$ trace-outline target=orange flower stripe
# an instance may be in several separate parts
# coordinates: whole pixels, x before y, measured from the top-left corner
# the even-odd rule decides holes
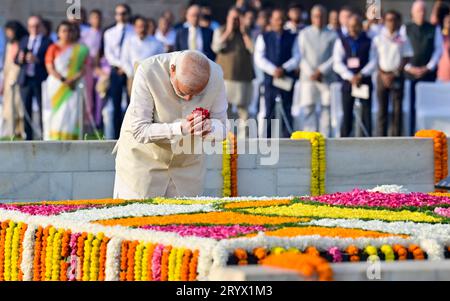
[[[45,264],[46,252],[47,240],[49,233],[49,229],[52,227],[50,226],[49,226],[45,228],[43,232],[43,236],[41,242],[41,249],[40,268],[40,277],[41,281],[45,281],[46,266]]]
[[[122,241],[121,248],[121,254],[120,273],[120,279],[121,281],[125,281],[126,279],[127,259],[128,249],[128,241]]]
[[[151,281],[153,280],[152,263],[153,254],[155,249],[157,245],[155,244],[151,244],[149,248],[148,257],[147,263],[148,261],[147,272],[148,280]]]
[[[192,252],[190,249],[186,249],[184,252],[184,253],[181,270],[181,281],[188,281],[189,277],[189,265],[192,254]]]
[[[106,259],[107,243],[109,242],[109,238],[105,237],[102,240],[100,247],[99,264],[99,271],[98,280],[100,281],[104,281],[105,279],[105,275]]]
[[[94,222],[106,226],[116,226],[114,225],[126,226],[163,225],[180,224],[214,224],[218,225],[235,224],[264,225],[268,224],[272,225],[288,223],[307,222],[311,220],[310,218],[285,217],[271,216],[263,216],[232,212],[207,212],[209,213],[180,214],[161,216],[134,217],[114,219],[101,220]]]
[[[172,246],[168,245],[170,246],[165,246],[163,252],[161,260],[161,281],[167,281],[168,279],[168,268],[169,256],[172,249]]]
[[[327,261],[323,258],[315,255],[303,254],[296,253],[292,252],[286,252],[282,254],[270,255],[262,260],[262,265],[267,266],[276,267],[294,270],[298,272],[302,276],[308,279],[314,279],[316,276],[318,280],[323,281],[328,281],[332,280],[333,273],[331,268]]]
[[[195,281],[197,278],[197,267],[198,263],[199,251],[197,250],[195,250],[193,254],[192,258],[189,265],[189,281]]]
[[[136,248],[139,243],[138,241],[131,241],[133,242],[129,242],[129,246],[127,254],[127,265],[126,280],[129,281],[133,281],[134,279],[134,260]]]
[[[269,236],[288,237],[303,236],[314,235],[318,235],[328,237],[356,238],[366,237],[367,238],[373,238],[390,237],[394,236],[399,237],[406,238],[410,237],[407,235],[393,234],[375,231],[365,230],[360,229],[338,228],[340,227],[333,228],[314,226],[309,227],[286,227],[279,229],[271,231],[266,231],[265,235]],[[258,234],[252,233],[245,236],[249,237],[253,237]]]

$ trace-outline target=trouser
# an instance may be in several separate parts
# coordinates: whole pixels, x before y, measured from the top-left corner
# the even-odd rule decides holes
[[[108,94],[111,98],[113,102],[113,115],[114,133],[115,139],[119,139],[120,131],[123,119],[122,102],[122,96],[124,89],[126,92],[127,84],[127,78],[125,74],[119,75],[115,67],[111,69],[110,81],[110,85],[109,89]]]
[[[39,118],[38,122],[41,133],[42,131],[42,82],[41,82],[33,77],[29,77],[27,76],[24,84],[20,86],[20,91],[21,95],[24,105],[25,112],[25,116],[28,115],[29,119],[25,117],[25,127],[26,140],[33,140],[33,124],[32,126],[33,118],[33,98],[36,98],[39,110]]]
[[[271,120],[275,118],[275,112],[276,100],[277,96],[280,96],[282,101],[282,106],[286,115],[288,122],[292,128],[293,119],[291,114],[291,110],[293,99],[293,88],[291,91],[287,91],[276,88],[273,85],[266,82],[265,85],[265,117],[267,134],[267,138],[272,138],[271,127]],[[280,126],[282,129],[282,138],[289,138],[291,134],[284,124],[283,120],[279,120]]]
[[[415,79],[411,79],[410,92],[410,136],[414,136],[416,131],[416,87],[417,83],[422,82],[432,82],[436,80],[436,73],[434,72],[429,72],[424,76],[420,78]]]
[[[350,82],[344,80],[342,87],[342,99],[343,117],[343,121],[341,127],[341,137],[349,137],[352,132],[354,119],[353,114],[355,99],[351,94],[352,86]],[[372,103],[371,98],[372,84],[370,83],[370,79],[367,80],[362,83],[369,85],[369,99],[365,99],[361,100],[362,110],[362,114],[361,118],[362,120],[362,124],[367,131],[369,136],[371,136],[372,129],[371,114],[371,105]]]
[[[389,103],[389,98],[391,98],[393,107],[393,113],[391,131],[391,136],[401,136],[402,134],[403,110],[402,106],[404,90],[404,78],[402,77],[395,78],[394,82],[391,88],[385,87],[379,75],[377,81],[377,95],[378,103],[377,126],[377,136],[387,136],[388,134]]]
[[[319,131],[328,138],[331,132],[330,105],[330,88],[328,84],[306,80],[301,81],[301,106],[303,130],[305,131],[314,132]],[[318,117],[317,115],[317,105],[320,104],[320,112]]]

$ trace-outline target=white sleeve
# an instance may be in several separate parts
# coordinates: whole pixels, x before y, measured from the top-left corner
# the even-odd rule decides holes
[[[426,66],[428,70],[435,70],[437,66],[442,55],[443,49],[443,38],[441,33],[441,29],[438,25],[435,29],[434,50],[432,56],[430,60],[427,64]]]
[[[262,35],[259,35],[256,41],[254,57],[256,66],[262,70],[267,74],[273,76],[274,72],[277,67],[272,63],[265,57],[265,48],[266,46],[263,38]]]
[[[300,52],[298,42],[298,35],[295,39],[292,49],[292,55],[290,59],[283,64],[282,68],[288,72],[294,71],[295,69],[299,67],[301,57],[300,56]]]
[[[104,37],[104,54],[106,59],[111,66],[114,66],[119,67],[121,64],[120,59],[116,58],[115,53],[115,49],[113,48],[117,45],[113,45],[113,41],[111,41],[112,29],[110,29],[105,32]]]
[[[345,80],[349,81],[353,78],[354,74],[351,72],[343,62],[343,61],[345,57],[345,52],[342,43],[340,39],[337,39],[334,46],[333,53],[333,69],[339,76]]]
[[[123,46],[120,67],[121,65],[127,75],[130,79],[133,75],[134,71],[133,58],[132,58],[130,49],[132,49],[133,48],[131,39],[127,39],[124,44]]]
[[[167,123],[153,123],[154,105],[154,99],[147,86],[147,82],[145,76],[142,66],[137,69],[135,76],[131,96],[130,104],[128,109],[131,116],[131,128],[133,137],[140,143],[148,143],[166,140],[170,141],[180,137],[182,135],[181,126],[181,122]]]
[[[211,46],[212,50],[217,54],[221,51],[226,47],[226,45],[222,39],[222,30],[218,29],[216,29],[213,34],[213,40]]]

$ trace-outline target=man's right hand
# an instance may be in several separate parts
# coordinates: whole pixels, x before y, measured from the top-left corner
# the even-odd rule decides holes
[[[189,114],[181,123],[181,130],[183,135],[191,135],[193,134],[194,126],[194,114]]]
[[[275,78],[280,78],[284,76],[284,72],[283,68],[279,67],[278,66],[275,70],[274,75]]]
[[[18,62],[19,64],[23,64],[25,59],[25,55],[24,51],[20,51],[18,57]]]

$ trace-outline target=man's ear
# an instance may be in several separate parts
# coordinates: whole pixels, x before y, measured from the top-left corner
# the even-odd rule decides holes
[[[171,66],[170,64],[170,72],[172,76],[175,75],[176,70],[176,66],[172,64]]]

